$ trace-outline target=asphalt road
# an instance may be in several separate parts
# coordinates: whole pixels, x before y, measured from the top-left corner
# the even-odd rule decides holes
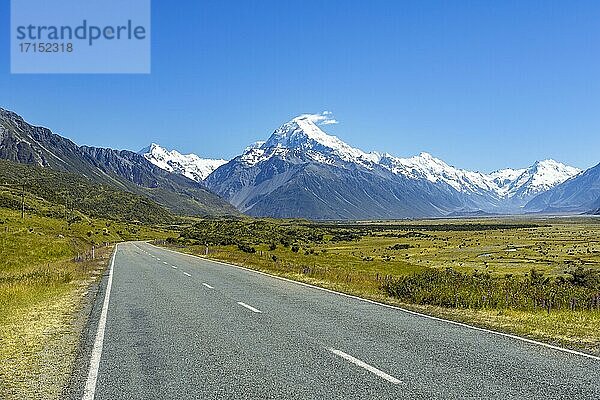
[[[413,314],[282,280],[254,272],[172,252],[139,242],[119,245],[115,258],[102,347],[93,395],[95,399],[433,399],[441,398],[522,399],[600,399],[600,360]],[[97,299],[89,336],[95,339],[106,287],[106,282]],[[84,381],[90,368],[88,359],[85,363]],[[78,388],[75,397],[82,395],[84,389]]]

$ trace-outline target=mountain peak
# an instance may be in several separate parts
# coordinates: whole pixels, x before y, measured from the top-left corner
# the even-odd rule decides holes
[[[317,126],[316,116],[311,114],[302,114],[285,123],[275,130],[269,139],[265,142],[264,147],[283,147],[292,148],[304,145],[309,141],[313,141],[324,146],[334,149],[345,146],[350,147],[336,137],[326,133]]]
[[[316,124],[324,119],[323,115],[313,114],[302,114],[285,123],[275,130],[268,140],[259,147],[260,151],[266,152],[270,149],[280,149],[299,150],[305,153],[316,153],[327,158],[331,156],[335,156],[345,161],[355,162],[363,164],[375,161],[377,155],[370,153],[366,153],[359,149],[353,147],[344,142],[337,137],[326,133]],[[249,151],[256,150],[252,146]]]
[[[137,152],[138,154],[143,155],[146,153],[150,153],[153,151],[157,151],[155,150],[159,148],[161,149],[163,148],[159,145],[153,142],[150,145],[145,147],[141,149]]]
[[[569,169],[574,170],[580,171],[576,168],[568,166],[560,162],[550,158],[549,159],[539,160],[534,163],[531,168],[535,168],[539,169],[544,168],[548,169],[563,170]]]
[[[426,152],[420,152],[418,157],[425,159],[431,160],[435,160],[436,158],[431,155],[430,153]]]
[[[180,174],[198,182],[203,180],[218,167],[228,162],[222,159],[205,159],[200,157],[195,154],[182,154],[176,150],[168,150],[155,143],[152,143],[138,153],[142,155],[151,163],[164,170]]]
[[[553,187],[578,174],[581,170],[577,168],[569,166],[552,159],[547,159],[534,162],[530,167],[522,169],[506,169],[497,171],[490,174],[490,176],[498,186],[498,191],[500,195],[511,197],[530,197]]]
[[[565,181],[575,175],[576,175],[582,171],[580,169],[566,165],[552,159],[547,159],[545,160],[537,161],[529,170],[531,174],[531,187],[539,192],[547,189]]]

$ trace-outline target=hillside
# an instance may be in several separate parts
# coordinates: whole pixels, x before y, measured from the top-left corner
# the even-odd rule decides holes
[[[15,209],[21,209],[21,185],[25,183],[26,207],[28,211],[41,211],[48,216],[62,217],[71,211],[76,210],[86,215],[120,221],[148,223],[152,224],[173,222],[175,217],[163,207],[148,198],[114,188],[108,185],[96,184],[80,175],[52,170],[52,169],[17,163],[0,159],[0,207]],[[39,199],[43,200],[49,204],[42,203],[42,210],[33,208],[33,199],[39,207]]]
[[[15,113],[0,108],[0,158],[24,164],[37,165],[55,170],[83,175],[93,182],[140,195],[155,201],[174,213],[192,215],[227,214],[237,213],[235,209],[227,202],[208,190],[200,184],[186,177],[166,171],[156,166],[137,153],[125,150],[117,150],[77,145],[68,139],[53,133],[47,128],[30,125]]]

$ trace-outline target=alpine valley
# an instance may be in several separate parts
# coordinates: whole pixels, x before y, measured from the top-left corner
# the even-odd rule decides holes
[[[205,159],[193,154],[184,154],[153,144],[137,153],[131,151],[79,146],[45,128],[32,126],[13,113],[0,108],[0,159],[79,175],[93,182],[144,197],[173,213],[186,215],[233,214],[239,211],[254,216],[319,219],[386,219],[455,216],[476,216],[531,213],[593,213],[600,209],[600,165],[583,171],[550,159],[536,162],[528,168],[499,170],[491,173],[474,172],[454,167],[427,153],[403,159],[386,153],[361,151],[326,133],[320,128],[318,116],[308,114],[300,115],[275,130],[266,140],[251,145],[230,161]]]

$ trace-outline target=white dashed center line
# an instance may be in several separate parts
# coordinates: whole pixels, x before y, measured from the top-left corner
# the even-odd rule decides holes
[[[212,286],[206,283],[202,283],[202,285],[210,289],[214,289]]]
[[[163,264],[169,264],[167,262],[163,261]]]
[[[179,267],[172,265],[171,268],[176,269]]]
[[[191,275],[189,273],[185,272],[183,272],[183,274],[189,277],[191,277]]]
[[[343,358],[348,361],[356,365],[361,367],[374,374],[394,384],[400,384],[401,381],[370,365],[358,359],[339,350],[331,348],[327,348],[327,350],[338,356]]]
[[[250,310],[255,313],[261,313],[263,312],[249,305],[242,302],[237,302],[237,304]]]

